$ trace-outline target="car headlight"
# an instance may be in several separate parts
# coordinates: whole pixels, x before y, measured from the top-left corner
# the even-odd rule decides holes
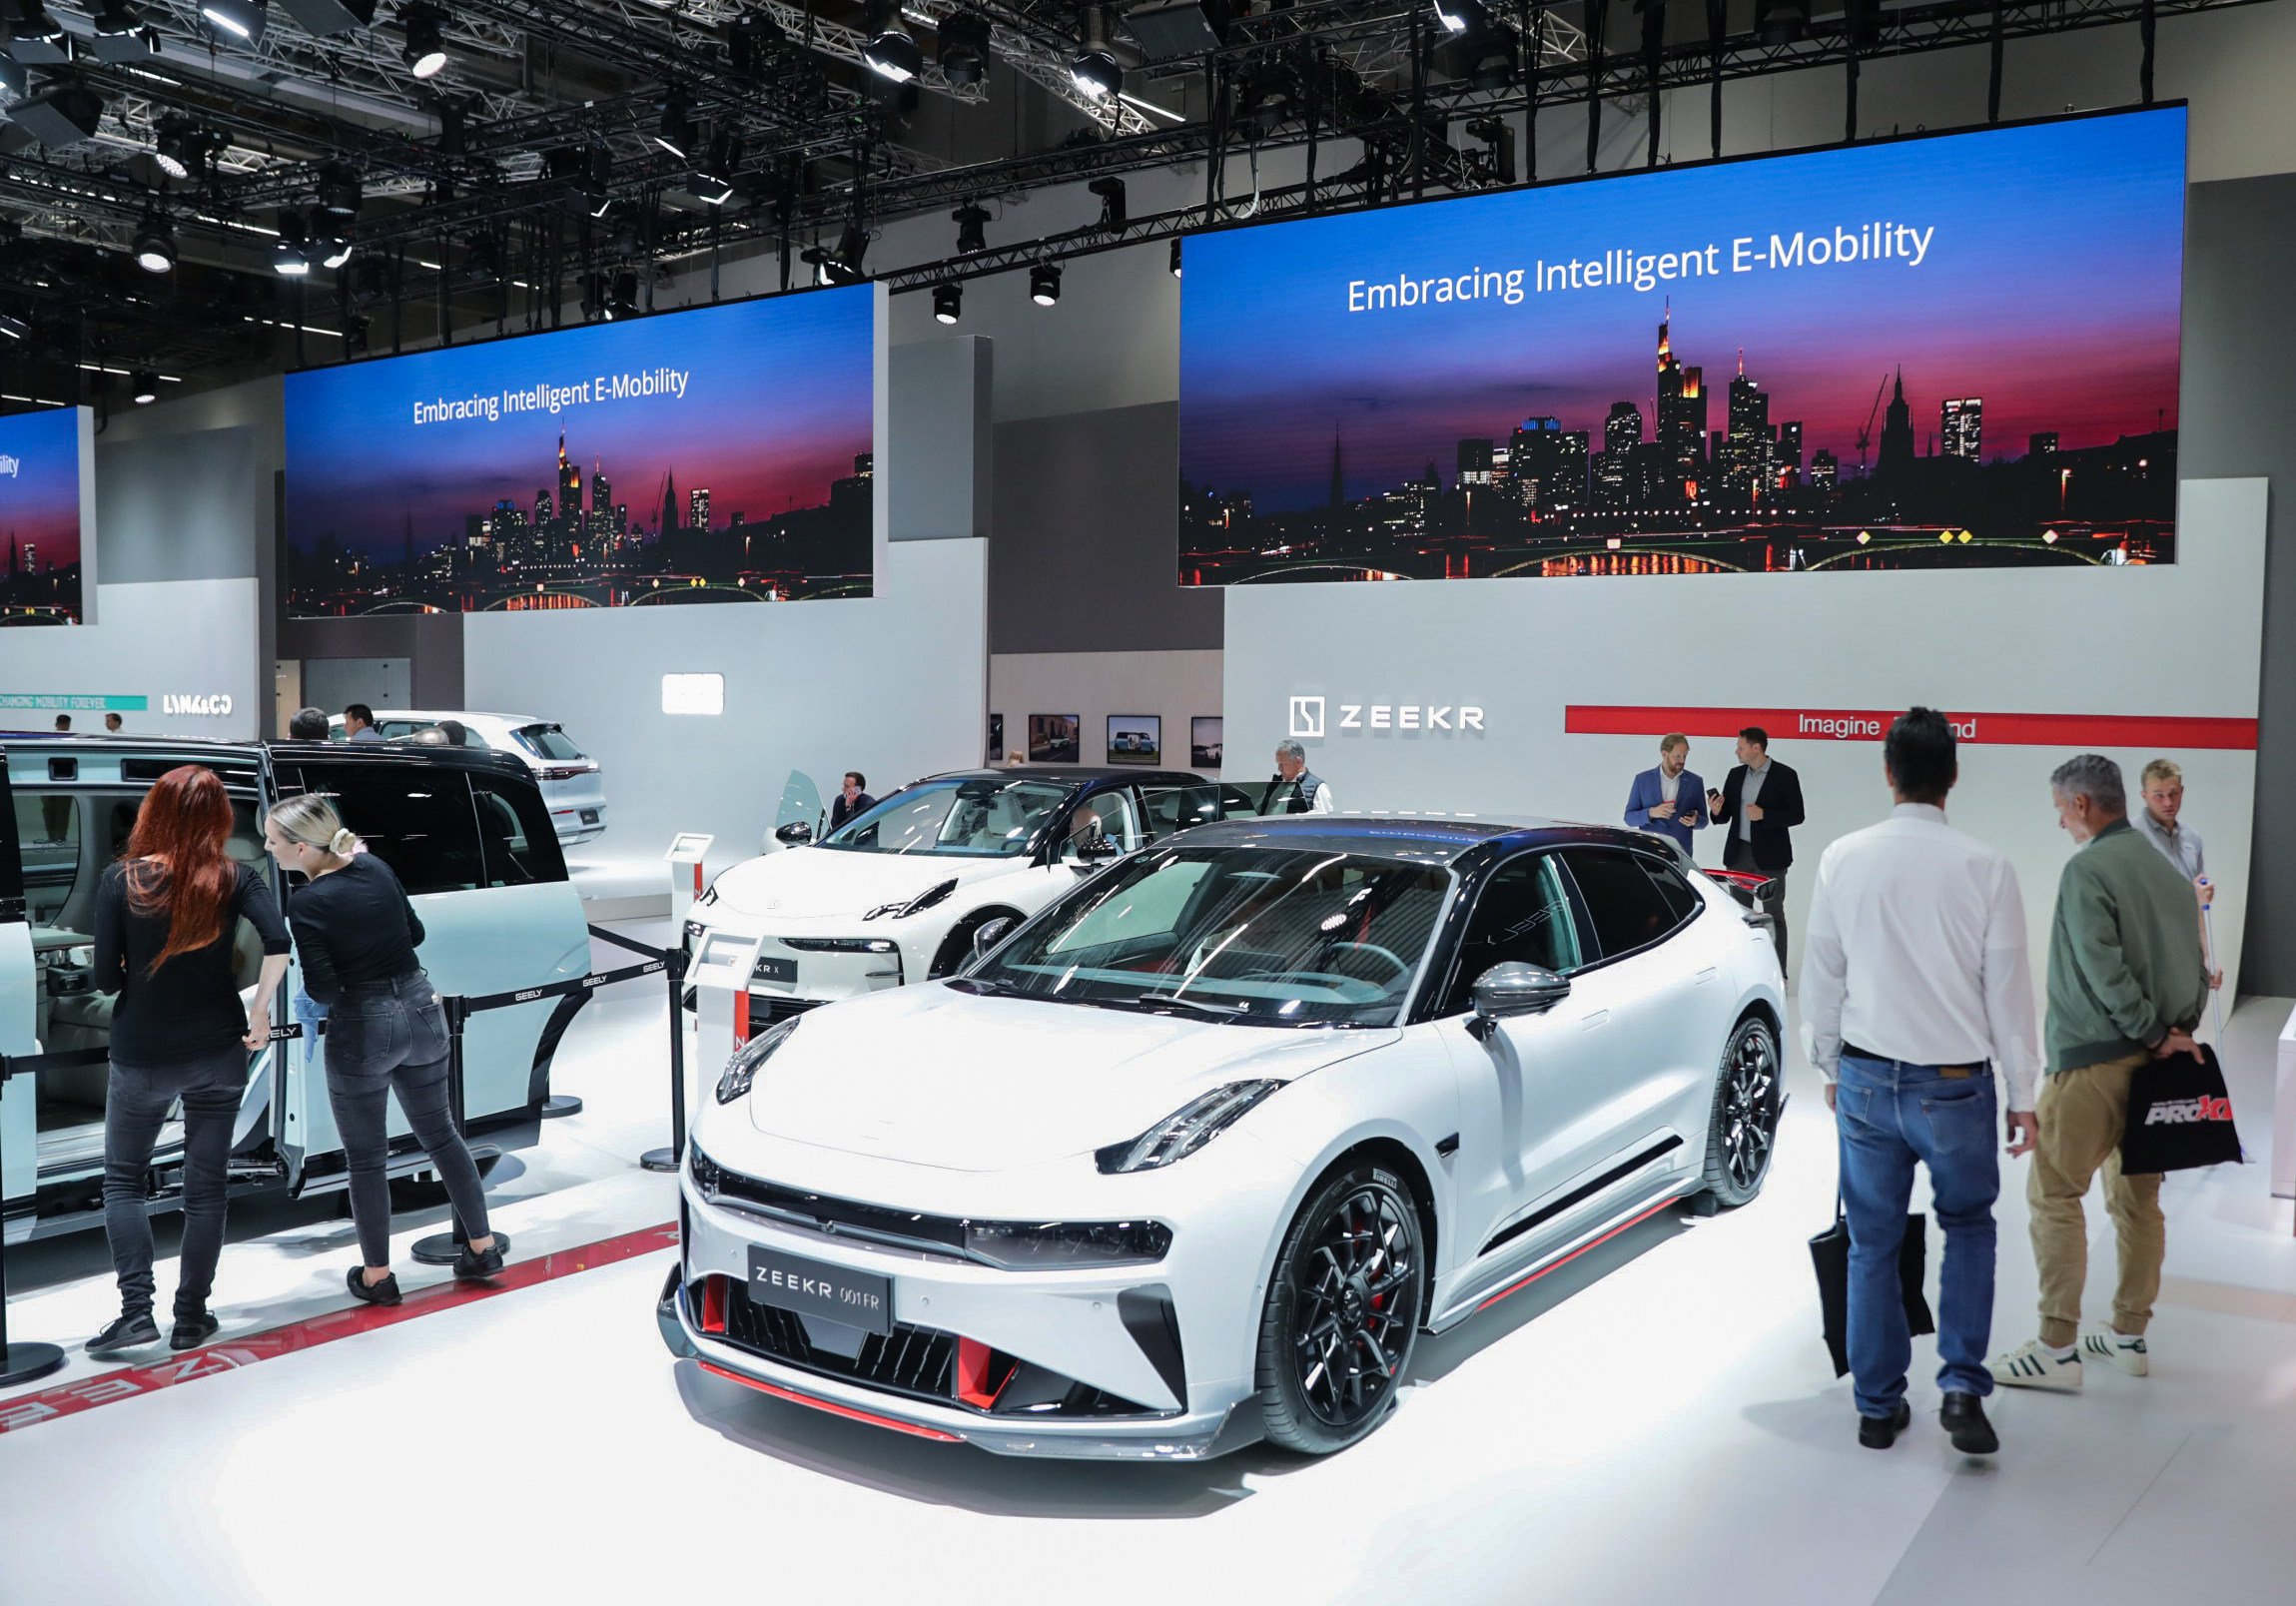
[[[897,951],[898,945],[890,939],[785,937],[780,939],[783,946],[799,952],[841,952],[889,954]]]
[[[964,1246],[970,1255],[1009,1269],[1115,1265],[1158,1261],[1168,1252],[1173,1234],[1168,1226],[1152,1221],[1069,1222],[966,1221]]]
[[[1136,1139],[1102,1148],[1095,1155],[1101,1173],[1115,1175],[1159,1169],[1194,1153],[1284,1084],[1270,1079],[1230,1084],[1197,1097]]]
[[[863,920],[872,920],[888,916],[898,919],[912,916],[934,907],[952,895],[958,886],[957,879],[951,878],[928,889],[905,903],[889,903],[875,907],[864,914]]]
[[[800,1020],[794,1017],[778,1024],[753,1039],[734,1054],[717,1083],[716,1095],[719,1105],[728,1104],[748,1094],[758,1072],[764,1064],[791,1036]]]

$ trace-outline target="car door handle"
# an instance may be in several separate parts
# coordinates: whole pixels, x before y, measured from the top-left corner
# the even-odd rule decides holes
[[[1701,985],[1712,982],[1717,978],[1719,971],[1717,967],[1708,966],[1698,971],[1694,977],[1694,985]]]
[[[1605,1026],[1610,1018],[1610,1013],[1607,1009],[1593,1012],[1581,1018],[1579,1024],[1581,1031],[1593,1031]]]

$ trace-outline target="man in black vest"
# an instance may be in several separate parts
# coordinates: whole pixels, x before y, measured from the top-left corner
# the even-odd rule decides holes
[[[1335,812],[1334,794],[1328,785],[1306,769],[1304,749],[1296,740],[1285,740],[1275,750],[1276,774],[1271,778],[1262,811],[1263,815],[1282,814],[1330,814]]]
[[[1786,874],[1794,859],[1790,830],[1804,823],[1804,801],[1797,771],[1769,757],[1767,732],[1753,725],[1740,732],[1736,747],[1739,764],[1731,770],[1721,791],[1708,791],[1710,822],[1727,827],[1724,868],[1762,873],[1772,879],[1774,930],[1782,973],[1788,966],[1788,931],[1785,910]]]

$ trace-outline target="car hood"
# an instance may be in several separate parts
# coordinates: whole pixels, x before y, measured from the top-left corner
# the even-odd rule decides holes
[[[929,983],[808,1013],[760,1071],[747,1102],[754,1125],[769,1136],[842,1152],[958,1172],[999,1172],[1060,1160],[1138,1136],[1203,1092],[1245,1079],[1288,1081],[1399,1040],[1396,1029],[1334,1030],[1260,1028],[1118,1010],[971,995]]]
[[[886,903],[908,900],[944,881],[954,879],[963,884],[1028,868],[1027,859],[863,852],[815,847],[796,847],[743,861],[722,872],[714,884],[715,904],[741,917],[806,919],[842,915],[859,916]]]

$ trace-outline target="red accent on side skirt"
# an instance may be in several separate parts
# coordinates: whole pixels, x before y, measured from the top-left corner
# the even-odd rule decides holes
[[[1478,1313],[1522,1289],[1546,1274],[1607,1241],[1676,1203],[1677,1199],[1671,1198],[1663,1201],[1567,1254],[1539,1268],[1512,1285],[1488,1297],[1476,1307]]]
[[[703,1370],[787,1401],[856,1421],[939,1442],[956,1443],[965,1442],[961,1435],[872,1413],[790,1389],[759,1379],[747,1376],[704,1360],[697,1362]]]
[[[454,1282],[410,1295],[399,1306],[359,1305],[243,1337],[223,1340],[163,1361],[102,1372],[41,1391],[0,1400],[0,1434],[221,1372],[235,1370],[579,1272],[678,1246],[677,1223],[667,1222],[638,1231],[512,1263],[489,1282]]]

